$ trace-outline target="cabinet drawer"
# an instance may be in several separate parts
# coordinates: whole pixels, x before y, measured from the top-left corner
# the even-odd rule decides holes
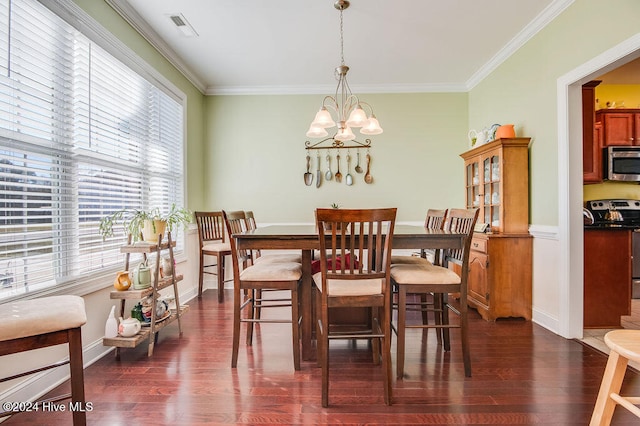
[[[471,244],[471,250],[478,251],[478,252],[487,253],[487,240],[475,238],[473,238]]]

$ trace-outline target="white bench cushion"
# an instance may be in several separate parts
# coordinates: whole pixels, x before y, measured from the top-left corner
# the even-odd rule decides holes
[[[0,305],[0,341],[39,335],[51,332],[80,327],[87,322],[84,301],[81,297],[69,295],[38,298],[36,299],[11,302]]]

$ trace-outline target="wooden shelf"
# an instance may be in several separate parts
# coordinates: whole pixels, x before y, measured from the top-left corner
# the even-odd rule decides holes
[[[111,299],[142,299],[152,294],[154,290],[153,285],[145,289],[138,290],[130,288],[124,291],[111,291],[110,296]],[[170,277],[165,277],[159,280],[156,290],[159,291],[172,285],[173,284],[171,275]],[[175,278],[176,283],[183,280],[183,275],[179,274]]]
[[[155,253],[158,249],[158,244],[141,241],[131,244],[120,247],[120,253]],[[159,250],[165,250],[169,248],[169,242],[162,242],[160,245]],[[170,244],[172,248],[176,246],[175,241]]]
[[[144,326],[135,336],[129,337],[118,336],[111,338],[103,338],[103,345],[116,347],[116,360],[120,355],[120,348],[132,348],[146,340],[148,341],[148,356],[152,356],[157,334],[160,330],[175,321],[180,319],[184,313],[188,311],[188,305],[180,305],[177,283],[183,280],[183,275],[178,274],[162,277],[156,274],[150,287],[145,289],[129,289],[125,291],[110,291],[110,299],[120,300],[119,317],[126,318],[125,306],[127,300],[139,300],[152,297],[151,305],[155,311],[159,297],[159,291],[172,286],[176,306],[180,306],[178,310],[170,309],[169,318],[163,318],[159,321],[152,321],[148,326]],[[124,270],[128,270],[131,253],[141,253],[145,262],[149,261],[149,254],[155,254],[155,261],[160,263],[164,249],[168,251],[170,265],[175,265],[173,249],[176,245],[168,232],[164,241],[161,234],[158,243],[138,242],[120,247],[120,252],[125,254]],[[179,334],[182,335],[181,321],[178,321]],[[155,264],[155,270],[159,272],[159,265]],[[131,234],[127,240],[132,241]]]
[[[151,326],[144,326],[135,336],[129,337],[123,337],[119,336],[112,338],[103,338],[103,345],[127,348],[133,348],[145,340],[148,339],[151,332]],[[156,324],[154,329],[156,333],[173,322],[178,318],[178,315],[174,309],[170,310],[171,314],[167,319]],[[189,310],[189,305],[182,305],[180,308],[180,317]]]

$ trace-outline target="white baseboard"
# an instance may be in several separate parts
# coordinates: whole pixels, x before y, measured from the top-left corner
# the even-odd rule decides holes
[[[559,329],[559,319],[545,312],[539,310],[534,307],[532,314],[532,322],[537,324],[548,330],[557,334]]]

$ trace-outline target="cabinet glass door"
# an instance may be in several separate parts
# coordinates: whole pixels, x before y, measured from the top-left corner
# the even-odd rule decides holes
[[[487,218],[486,222],[490,224],[492,228],[500,228],[500,200],[501,202],[500,185],[501,174],[500,165],[500,158],[497,154],[485,160],[487,162],[490,169],[490,183],[487,185],[490,196],[489,195],[490,202],[485,210],[485,217]]]
[[[466,196],[466,200],[467,208],[477,207],[479,203],[480,199],[479,172],[479,166],[478,162],[472,162],[466,166],[466,189],[467,193]]]

